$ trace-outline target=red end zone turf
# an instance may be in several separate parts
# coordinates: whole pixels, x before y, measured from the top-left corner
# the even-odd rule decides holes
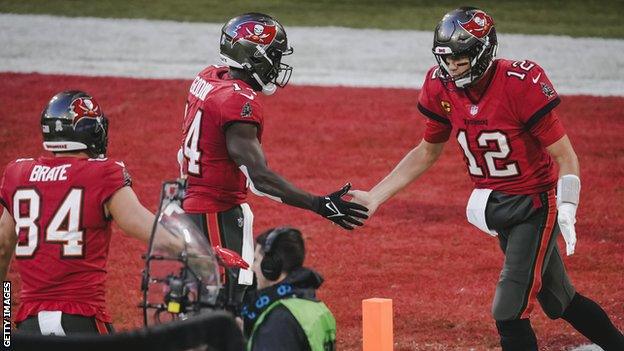
[[[361,299],[373,297],[385,297],[394,299],[395,350],[495,349],[499,343],[490,314],[490,304],[502,259],[496,240],[471,227],[464,218],[464,207],[471,188],[456,142],[450,141],[441,159],[430,172],[382,207],[364,229],[347,233],[314,214],[251,196],[256,234],[268,227],[287,224],[302,228],[307,241],[308,255],[306,263],[320,271],[327,279],[320,293],[338,319],[339,350],[357,350],[361,348]],[[418,90],[384,89],[330,88],[290,86],[271,97],[265,98],[266,126],[264,145],[270,165],[300,187],[318,194],[333,192],[349,180],[356,188],[367,189],[385,175],[422,136],[423,122],[416,109]],[[180,141],[182,114],[189,80],[148,80],[3,73],[0,79],[0,168],[12,159],[42,154],[38,115],[53,93],[71,88],[86,90],[97,98],[111,122],[109,156],[125,161],[134,179],[134,188],[144,204],[153,210],[156,206],[161,180],[177,176],[176,151]],[[624,144],[623,98],[566,96],[558,110],[579,156],[582,169],[583,189],[577,224],[578,240],[576,255],[564,259],[577,290],[602,304],[621,330],[624,326]],[[144,245],[126,237],[116,229],[110,250],[108,296],[109,307],[118,330],[139,326],[139,281]],[[543,350],[555,350],[587,342],[563,321],[549,321],[538,307],[533,314],[533,322]],[[10,278],[18,280],[13,269]]]

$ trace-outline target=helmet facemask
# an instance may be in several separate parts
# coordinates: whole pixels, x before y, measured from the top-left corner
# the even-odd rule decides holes
[[[490,43],[489,37],[485,37],[485,43],[474,46],[468,50],[458,53],[442,54],[436,53],[434,48],[434,55],[440,68],[439,78],[445,82],[454,82],[458,88],[464,88],[479,80],[489,68],[496,56],[497,46]],[[456,59],[464,57],[468,57],[470,66],[466,72],[453,78],[446,60],[449,57]]]
[[[288,83],[292,74],[292,67],[286,64],[281,62],[282,57],[292,54],[293,50],[292,48],[282,51],[275,48],[269,48],[266,52],[263,47],[258,46],[258,52],[261,57],[259,58],[255,55],[250,58],[251,64],[247,66],[243,65],[244,69],[251,75],[262,88],[263,93],[267,95],[272,95],[278,88],[284,88]]]

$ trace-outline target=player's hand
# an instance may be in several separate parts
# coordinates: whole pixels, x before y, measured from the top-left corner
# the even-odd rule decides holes
[[[576,234],[574,225],[576,221],[575,215],[576,216],[577,205],[572,203],[564,202],[566,203],[561,203],[558,207],[558,223],[563,237],[566,243],[566,253],[568,256],[573,254],[575,249],[576,241]]]
[[[347,193],[351,187],[351,183],[347,183],[343,188],[335,192],[325,196],[317,198],[318,205],[315,212],[348,230],[354,229],[354,226],[359,226],[363,225],[362,219],[367,219],[368,215],[367,214],[368,210],[366,207],[354,202],[350,202],[342,199]]]
[[[376,211],[379,205],[373,198],[369,192],[357,190],[351,190],[346,194],[352,196],[351,201],[358,204],[365,206],[368,210],[368,216],[371,217]]]

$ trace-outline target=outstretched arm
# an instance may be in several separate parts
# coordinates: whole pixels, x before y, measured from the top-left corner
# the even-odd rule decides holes
[[[226,128],[226,142],[229,155],[245,174],[250,182],[250,189],[256,194],[297,207],[311,210],[336,223],[347,229],[352,229],[354,225],[362,225],[361,221],[355,218],[367,219],[365,207],[341,199],[346,192],[345,188],[324,197],[316,196],[298,188],[268,167],[262,148],[257,138],[257,128],[255,124],[241,123],[235,123]]]
[[[259,195],[266,196],[278,201],[297,207],[311,210],[315,209],[316,196],[301,190],[273,171],[268,166],[262,148],[257,138],[257,128],[255,124],[235,123],[226,129],[226,139],[228,152],[230,156],[248,178],[251,182],[250,187],[253,192]]]
[[[445,143],[432,143],[422,140],[420,144],[410,151],[387,176],[376,185],[368,192],[355,190],[348,193],[354,197],[353,201],[364,205],[369,208],[369,215],[372,215],[378,207],[417,178],[432,166],[439,157],[443,149]]]
[[[0,209],[3,212],[0,218],[0,277],[3,282],[6,278],[9,265],[14,252],[17,240],[17,236],[15,232],[15,223],[9,212],[0,205]]]
[[[128,235],[147,243],[149,239],[154,219],[154,215],[141,204],[131,187],[125,186],[115,192],[107,204],[107,207],[113,219],[122,230]]]

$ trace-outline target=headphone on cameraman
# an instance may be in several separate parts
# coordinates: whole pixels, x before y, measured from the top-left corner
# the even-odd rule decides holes
[[[277,280],[282,272],[283,266],[282,258],[274,252],[275,248],[275,243],[279,237],[287,233],[292,233],[298,237],[302,236],[301,232],[297,229],[289,227],[279,227],[272,230],[268,235],[262,249],[264,253],[264,256],[261,262],[261,271],[265,278],[271,281]]]

